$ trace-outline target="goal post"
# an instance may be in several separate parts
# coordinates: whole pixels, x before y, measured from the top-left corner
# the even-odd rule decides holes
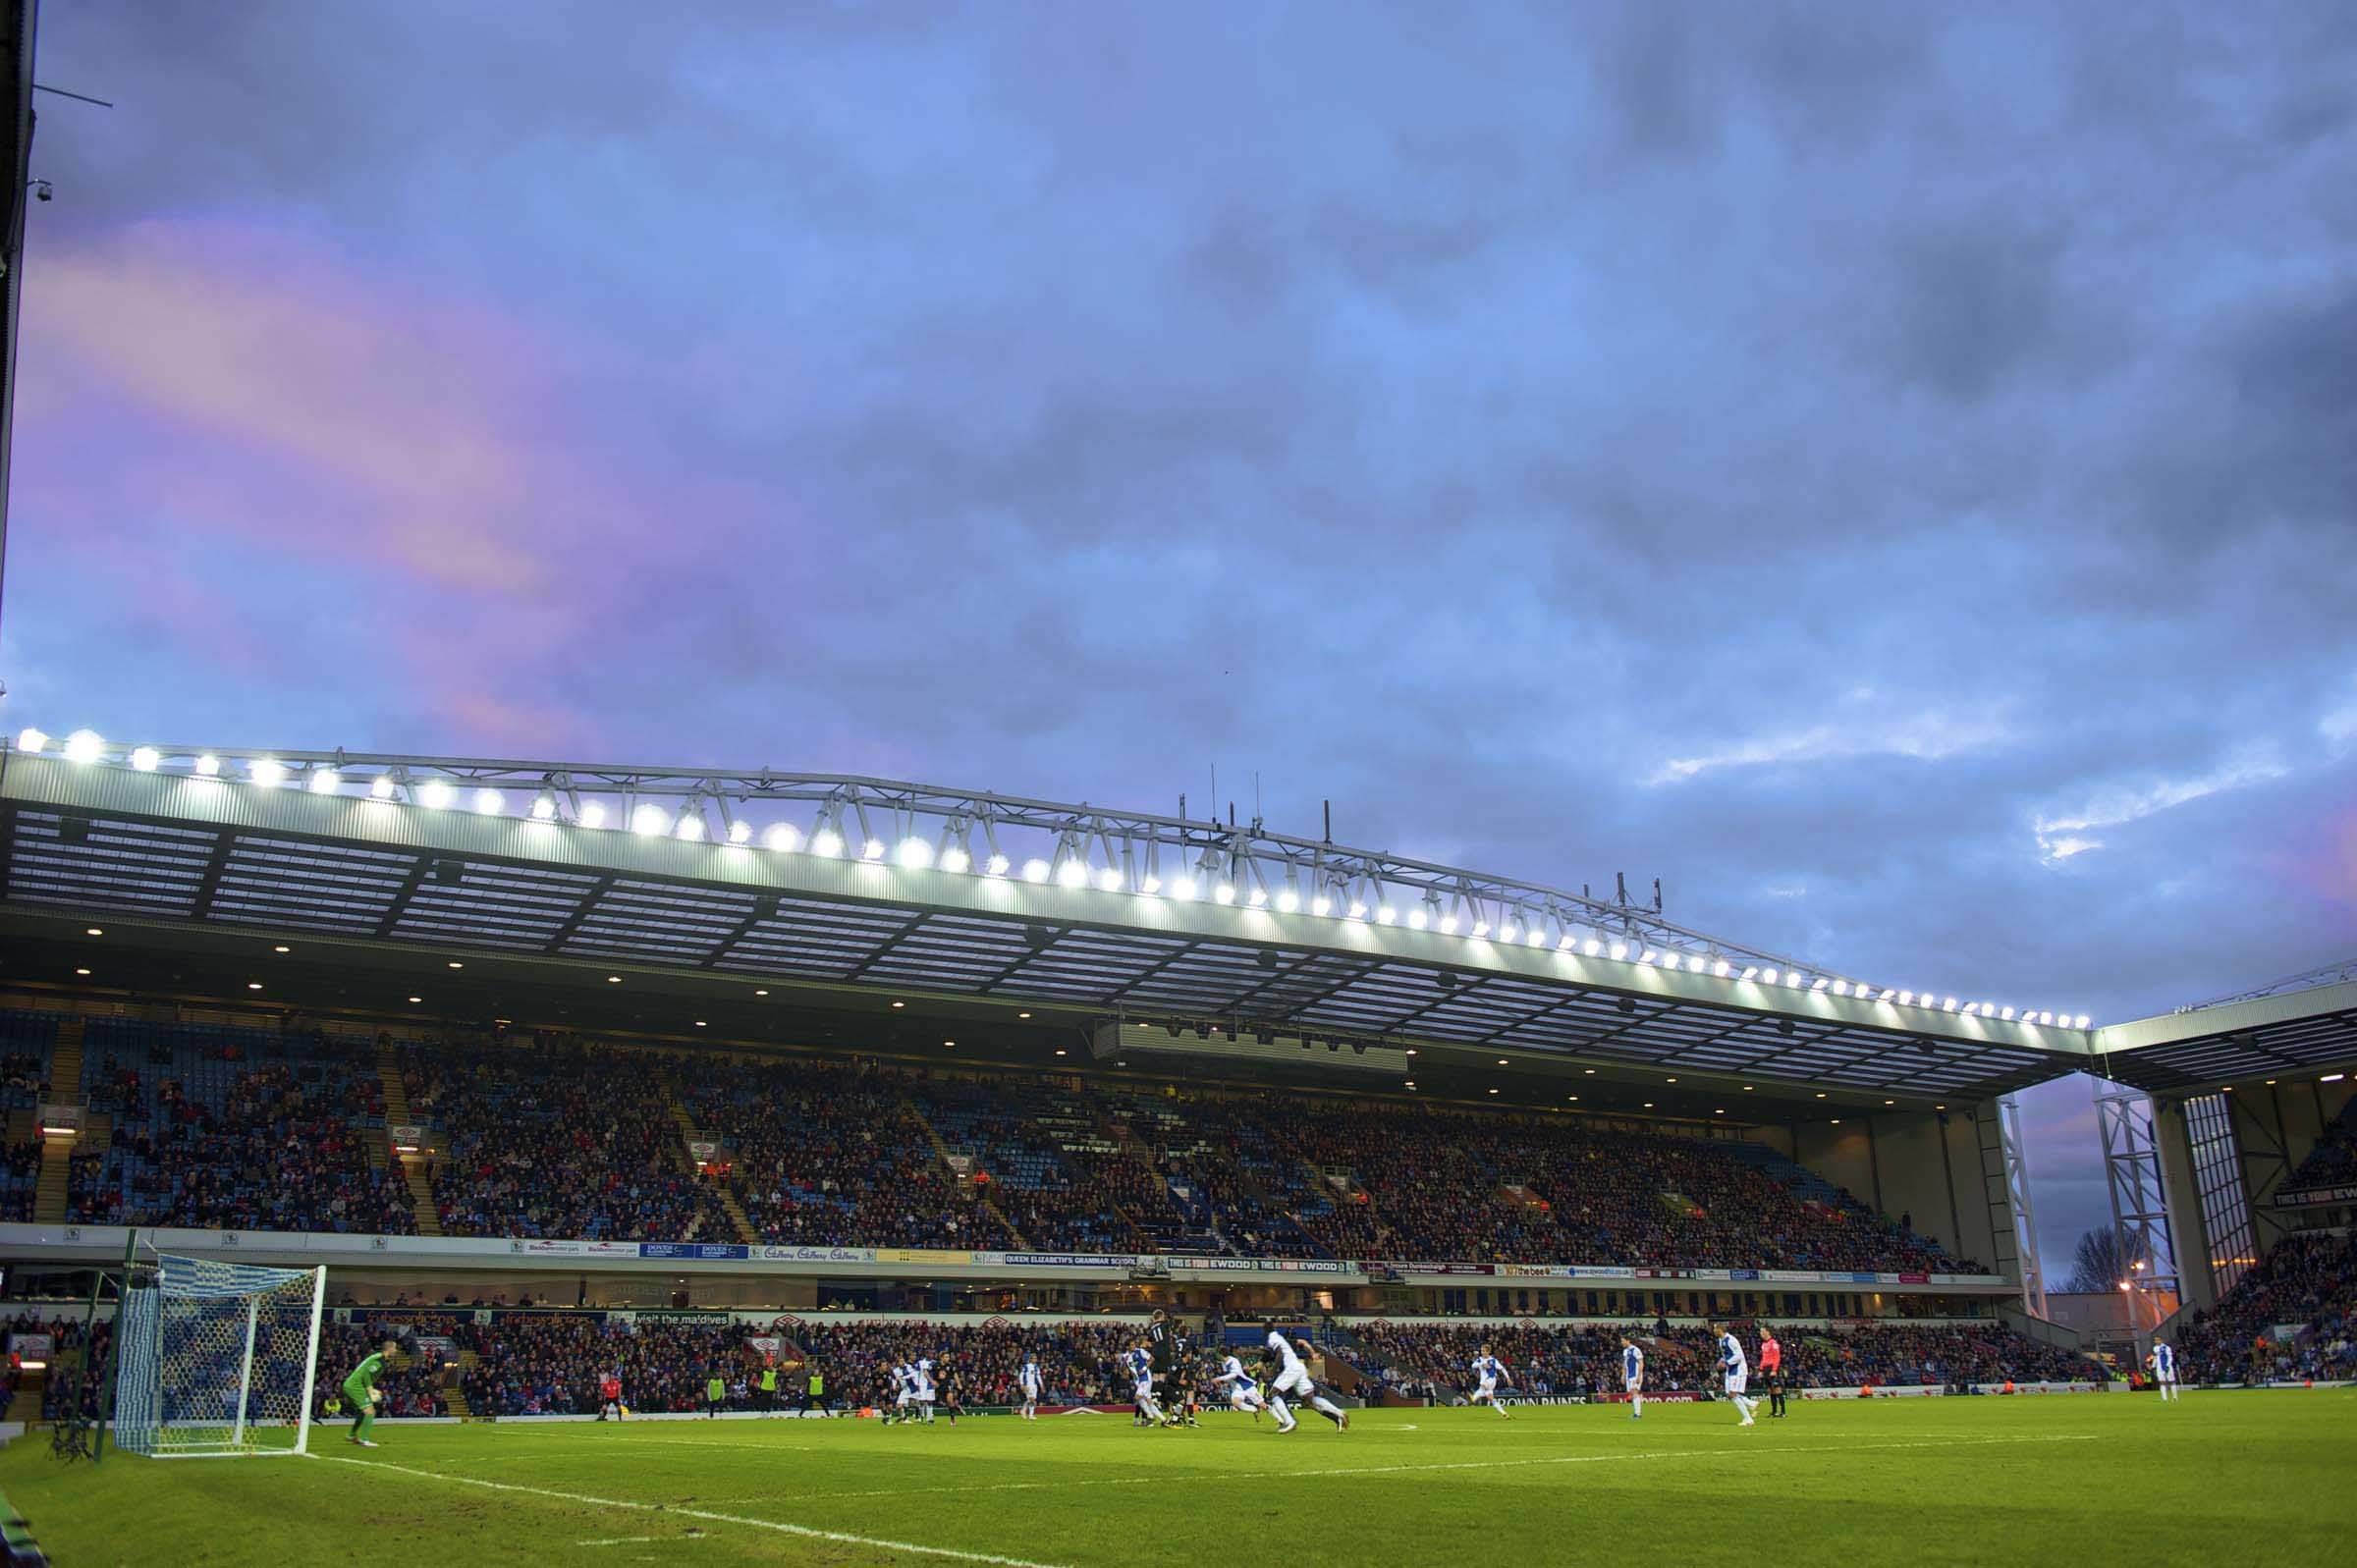
[[[164,1256],[148,1278],[136,1281],[123,1297],[118,1331],[113,1441],[122,1451],[153,1457],[219,1457],[307,1453],[325,1285],[325,1268],[290,1270]]]

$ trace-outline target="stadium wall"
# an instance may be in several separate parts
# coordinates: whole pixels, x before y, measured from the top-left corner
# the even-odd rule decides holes
[[[1759,1128],[1759,1139],[1894,1221],[1904,1220],[1954,1255],[1993,1263],[2001,1253],[1995,1226],[2009,1221],[2008,1210],[1993,1206],[1985,1182],[1976,1117],[1998,1114],[1993,1102],[1942,1112],[1882,1112],[1783,1127]]]

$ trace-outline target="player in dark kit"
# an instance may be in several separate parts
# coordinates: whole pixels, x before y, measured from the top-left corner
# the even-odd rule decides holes
[[[937,1388],[941,1412],[953,1427],[957,1424],[959,1416],[963,1413],[961,1399],[962,1378],[958,1369],[945,1359],[936,1368]]]
[[[1190,1427],[1200,1427],[1199,1378],[1201,1373],[1198,1336],[1182,1322],[1173,1324],[1173,1349],[1175,1371],[1169,1408],[1174,1418]]]
[[[1173,1376],[1177,1366],[1176,1328],[1163,1310],[1157,1309],[1152,1313],[1146,1335],[1153,1388],[1163,1413],[1162,1426],[1173,1427],[1180,1424],[1174,1398]]]

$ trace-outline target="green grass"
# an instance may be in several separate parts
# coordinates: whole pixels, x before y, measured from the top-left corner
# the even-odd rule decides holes
[[[1137,1432],[1120,1417],[972,1418],[958,1428],[885,1429],[870,1421],[385,1428],[372,1453],[323,1432],[323,1459],[156,1462],[110,1455],[101,1467],[59,1465],[39,1433],[0,1453],[0,1483],[59,1564],[392,1564],[427,1568],[475,1563],[948,1564],[989,1556],[1072,1568],[1176,1560],[1225,1568],[1453,1561],[1663,1563],[2305,1563],[2341,1560],[2357,1458],[2357,1393],[2193,1393],[2172,1407],[2141,1395],[1794,1404],[1790,1418],[1738,1431],[1727,1406],[1655,1406],[1640,1424],[1614,1407],[1531,1409],[1506,1424],[1486,1411],[1368,1411],[1343,1434],[1313,1417],[1290,1438],[1223,1412],[1199,1432]],[[897,1541],[969,1556],[917,1554]]]

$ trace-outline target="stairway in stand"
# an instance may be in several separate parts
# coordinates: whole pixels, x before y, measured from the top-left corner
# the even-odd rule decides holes
[[[480,1357],[473,1350],[462,1350],[457,1360],[455,1373],[446,1379],[440,1391],[449,1415],[464,1420],[471,1419],[473,1415],[463,1387],[465,1375],[480,1366]]]
[[[85,1143],[94,1150],[105,1147],[85,1124],[82,1136],[42,1136],[41,1165],[37,1181],[33,1217],[37,1224],[65,1223],[69,1213],[69,1184],[71,1161],[76,1149]],[[69,1017],[60,1023],[50,1068],[51,1103],[79,1105],[84,1104],[82,1082],[84,1024],[80,1017]]]
[[[938,1158],[955,1178],[956,1168],[952,1159],[954,1152],[913,1103],[904,1096],[900,1103],[903,1112],[923,1131]],[[981,1209],[997,1220],[1018,1249],[1028,1249],[1031,1244],[988,1195],[986,1191],[977,1190],[977,1200]]]
[[[676,1083],[666,1073],[663,1078],[671,1115],[681,1130],[683,1155],[690,1171],[696,1168],[692,1145],[698,1142],[719,1143],[717,1136],[708,1136],[698,1129],[680,1097]],[[712,1180],[709,1185],[732,1225],[737,1240],[749,1245],[757,1240],[749,1218],[736,1195],[724,1181]]]
[[[398,1052],[389,1036],[380,1036],[377,1047],[376,1066],[383,1095],[385,1126],[376,1149],[371,1151],[371,1163],[380,1166],[387,1161],[397,1161],[411,1195],[411,1207],[419,1236],[444,1235],[437,1207],[421,1160],[401,1158],[391,1149],[391,1127],[414,1123],[401,1071]]]

